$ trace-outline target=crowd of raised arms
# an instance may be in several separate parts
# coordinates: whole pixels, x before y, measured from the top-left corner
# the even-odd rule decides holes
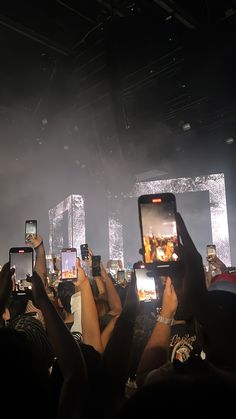
[[[89,257],[86,266],[77,258],[77,278],[72,281],[58,278],[53,284],[48,278],[43,238],[39,235],[30,239],[30,246],[34,248],[35,260],[30,289],[25,293],[17,292],[14,277],[14,271],[9,262],[4,265],[0,273],[0,370],[1,376],[0,409],[2,418],[80,419],[93,417],[108,419],[139,417],[157,418],[161,415],[182,417],[186,414],[206,417],[216,412],[226,417],[234,408],[236,382],[236,275],[215,256],[204,265],[202,259],[189,235],[181,215],[177,213],[177,225],[181,243],[179,269],[174,273],[170,271],[163,284],[160,302],[139,302],[134,271],[129,282],[118,283],[101,261],[101,276],[92,277],[91,264],[92,250],[89,250]]]

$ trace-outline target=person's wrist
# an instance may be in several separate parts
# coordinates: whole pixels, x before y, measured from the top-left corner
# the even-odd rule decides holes
[[[166,317],[160,314],[157,317],[157,322],[168,325],[168,326],[172,326],[174,321],[174,318],[172,317]]]
[[[34,247],[34,250],[36,250],[40,248],[42,245],[43,247],[43,239],[38,245]]]

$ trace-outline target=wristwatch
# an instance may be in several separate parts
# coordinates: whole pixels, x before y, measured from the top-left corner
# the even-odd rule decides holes
[[[167,325],[172,326],[173,324],[174,319],[172,317],[172,319],[164,317],[159,314],[157,317],[157,322],[163,323]]]

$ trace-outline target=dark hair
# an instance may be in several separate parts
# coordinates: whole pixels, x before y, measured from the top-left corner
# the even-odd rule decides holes
[[[73,282],[69,281],[64,281],[60,283],[59,284],[57,290],[57,295],[60,300],[63,307],[67,313],[71,313],[71,298],[74,293],[75,295],[75,286]]]
[[[35,318],[29,314],[25,314],[17,317],[9,322],[9,326],[14,329],[24,334],[34,350],[39,353],[39,355],[48,369],[52,365],[54,357],[53,351],[44,328],[41,321]]]
[[[49,401],[49,377],[48,370],[43,363],[41,358],[34,348],[29,342],[24,334],[6,327],[0,328],[0,357],[1,383],[1,408],[5,413],[5,417],[10,418],[23,418],[27,419],[32,417],[32,411],[29,407],[29,399],[30,401],[30,406],[37,406],[33,413],[33,417],[38,419],[43,417],[46,418],[50,417],[50,413],[51,407]],[[40,403],[39,401],[40,394]]]

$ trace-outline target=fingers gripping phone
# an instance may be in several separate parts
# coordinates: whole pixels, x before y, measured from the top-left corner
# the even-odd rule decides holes
[[[75,248],[63,248],[61,252],[61,270],[62,280],[70,280],[77,279],[77,249]]]
[[[92,275],[93,277],[97,276],[101,276],[101,270],[100,266],[101,260],[101,256],[99,255],[94,256],[93,254],[92,259]]]
[[[144,261],[146,264],[155,264],[159,266],[170,266],[174,264],[178,261],[177,249],[179,244],[179,239],[177,231],[176,218],[176,200],[174,195],[170,193],[143,195],[138,198],[139,216]]]
[[[28,243],[32,237],[33,238],[35,239],[37,236],[37,220],[26,220],[25,223],[25,243]]]
[[[32,281],[28,279],[31,278],[33,273],[33,248],[29,247],[14,247],[9,250],[9,255],[10,267],[15,269],[15,273],[14,276],[15,282],[18,287],[27,287],[27,285]]]
[[[81,256],[82,260],[88,260],[89,258],[89,253],[88,244],[81,244],[80,247],[81,252]]]

